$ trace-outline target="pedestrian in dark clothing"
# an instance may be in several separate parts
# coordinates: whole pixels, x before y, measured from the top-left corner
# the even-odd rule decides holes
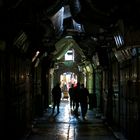
[[[75,104],[74,99],[74,85],[73,83],[69,89],[70,102],[70,108],[73,109],[74,109]]]
[[[74,97],[75,107],[74,112],[77,117],[79,116],[79,113],[78,112],[80,100],[79,101],[80,88],[80,83],[79,81],[74,89]]]
[[[85,85],[83,84],[81,84],[80,93],[80,103],[82,116],[85,121],[85,118],[88,108],[89,94],[89,92],[87,88],[83,86]]]
[[[59,109],[61,98],[61,92],[60,83],[57,83],[55,87],[54,85],[54,88],[52,90],[53,104],[53,112],[54,114],[55,106],[57,106],[57,113],[59,113]]]

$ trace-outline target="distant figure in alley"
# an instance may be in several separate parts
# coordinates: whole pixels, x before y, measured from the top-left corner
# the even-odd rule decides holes
[[[62,92],[60,87],[60,83],[57,83],[52,90],[53,104],[53,109],[52,113],[54,113],[55,109],[56,105],[57,107],[57,113],[59,113],[59,109],[61,98],[61,92]]]
[[[70,103],[70,108],[73,109],[74,109],[75,105],[74,98],[74,84],[71,84],[71,87],[69,89]]]

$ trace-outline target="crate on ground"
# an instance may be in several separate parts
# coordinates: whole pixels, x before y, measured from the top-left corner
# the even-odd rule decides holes
[[[66,92],[63,92],[63,99],[68,99],[69,97],[69,96],[68,92],[64,91]]]

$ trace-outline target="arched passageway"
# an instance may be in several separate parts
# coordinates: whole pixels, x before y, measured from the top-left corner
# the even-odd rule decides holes
[[[95,105],[93,105],[93,98],[95,98],[97,97],[92,94],[97,94],[93,92],[94,75],[93,73],[95,64],[87,59],[80,47],[76,42],[72,36],[66,36],[60,40],[55,44],[56,46],[56,52],[54,52],[53,63],[53,67],[51,68],[51,72],[50,74],[52,78],[50,83],[54,83],[50,85],[50,94],[54,84],[59,81],[60,82],[63,82],[61,81],[60,81],[60,77],[63,73],[67,74],[71,72],[75,74],[70,78],[75,78],[73,82],[77,83],[76,82],[84,83],[84,84],[87,88],[89,91],[91,98],[90,103],[90,107],[93,108],[93,106],[97,106]],[[68,83],[66,83],[67,85],[68,86],[69,86]],[[67,54],[68,60],[66,57]],[[96,93],[99,94],[100,94],[100,92]],[[67,81],[66,81],[65,82],[69,82]]]
[[[140,13],[139,11],[140,1],[136,0],[131,0],[123,4],[121,0],[113,2],[110,0],[103,2],[99,0],[89,0],[85,1],[79,0],[58,0],[54,1],[50,0],[43,0],[39,1],[35,0],[16,0],[12,1],[8,0],[0,0],[0,79],[0,120],[2,132],[0,134],[8,137],[9,135],[14,139],[19,137],[32,128],[32,120],[38,116],[42,116],[44,111],[48,108],[52,101],[51,98],[51,91],[55,82],[59,80],[62,73],[69,72],[75,73],[77,76],[77,80],[85,84],[91,94],[90,107],[92,109],[96,108],[98,117],[102,116],[107,123],[112,126],[116,126],[118,131],[120,131],[124,134],[126,138],[136,140],[139,134],[140,110],[140,96],[139,92],[140,82],[140,37],[139,19]],[[70,54],[74,51],[75,57],[75,61],[64,61],[64,53]]]

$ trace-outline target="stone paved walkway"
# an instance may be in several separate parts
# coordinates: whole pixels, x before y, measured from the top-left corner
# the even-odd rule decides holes
[[[52,114],[52,109],[51,107],[47,109],[44,113],[43,117],[35,119],[31,134],[25,139],[28,140],[115,140],[115,138],[112,132],[103,122],[104,121],[99,118],[96,118],[95,116],[95,112],[92,110],[88,110],[87,117],[86,115],[86,120],[82,120],[81,114],[77,119],[74,115],[72,110],[70,109],[69,104],[69,100],[62,100],[60,107],[60,113],[58,114],[56,113]]]

